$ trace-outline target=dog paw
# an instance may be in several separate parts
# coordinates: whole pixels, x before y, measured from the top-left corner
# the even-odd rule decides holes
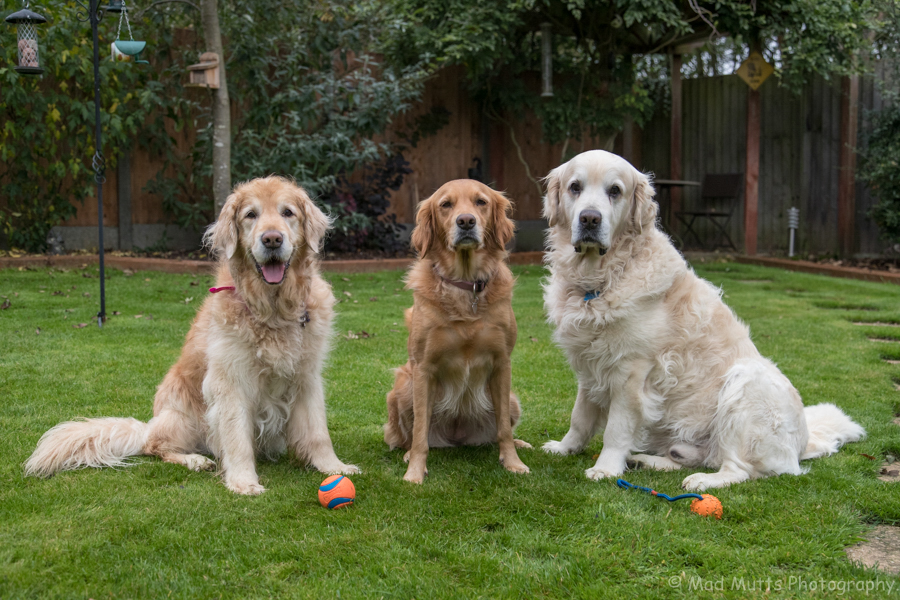
[[[426,468],[423,472],[413,472],[412,470],[408,470],[405,475],[403,479],[408,482],[418,484],[422,484],[425,477],[429,474]]]
[[[709,474],[703,473],[696,473],[685,478],[682,483],[682,488],[689,491],[695,491],[699,492],[715,486],[714,482],[711,481]]]
[[[622,474],[621,472],[617,473],[611,472],[601,468],[595,467],[585,470],[585,474],[588,479],[595,480],[601,480],[601,479],[617,477]]]
[[[562,455],[569,455],[574,453],[575,451],[559,441],[549,441],[542,446],[542,450],[546,452],[551,454]]]
[[[408,464],[410,459],[411,451],[412,450],[408,450],[404,455],[403,458],[403,462],[406,464]]]
[[[186,467],[194,471],[210,471],[216,469],[216,463],[208,458],[198,454],[190,454],[192,455],[187,455],[184,463]]]
[[[514,444],[516,448],[521,449],[533,449],[533,446],[529,443],[523,440],[518,439],[514,439]]]
[[[517,457],[512,458],[514,459],[508,460],[500,459],[501,464],[509,471],[515,473],[521,474],[525,474],[530,473],[530,469]]]
[[[257,482],[246,480],[226,480],[225,485],[233,492],[244,495],[259,495],[267,490]]]
[[[341,474],[345,475],[358,474],[362,473],[361,469],[358,466],[350,464],[344,464],[342,463],[326,473],[330,474]]]

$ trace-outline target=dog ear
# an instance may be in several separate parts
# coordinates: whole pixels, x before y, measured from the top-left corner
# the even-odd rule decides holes
[[[559,222],[561,213],[560,202],[560,174],[559,172],[560,166],[550,172],[544,179],[547,185],[547,192],[544,198],[543,207],[543,216],[548,220],[548,226],[553,227]]]
[[[332,224],[332,220],[312,201],[303,189],[298,186],[298,202],[302,212],[303,218],[303,234],[307,245],[312,252],[318,254],[321,250],[322,243],[324,238]]]
[[[416,225],[411,236],[411,244],[416,251],[420,258],[425,257],[430,250],[434,241],[435,233],[434,201],[433,196],[419,203],[416,214]]]
[[[656,220],[658,213],[658,205],[653,199],[655,195],[655,191],[648,177],[644,174],[636,171],[636,182],[632,206],[632,222],[636,229],[642,232],[646,228],[652,227]]]
[[[231,259],[236,250],[239,234],[236,217],[240,201],[237,193],[232,193],[227,199],[217,219],[206,231],[203,238],[204,244],[217,254],[224,251],[226,259]]]
[[[508,243],[512,240],[515,232],[515,224],[510,217],[513,209],[513,203],[502,193],[491,189],[494,201],[492,204],[491,219],[491,228],[493,240],[497,245],[499,249],[504,249]]]

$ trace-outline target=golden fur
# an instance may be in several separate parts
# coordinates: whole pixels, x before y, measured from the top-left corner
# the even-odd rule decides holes
[[[511,303],[514,280],[506,264],[506,246],[514,232],[509,199],[477,181],[459,180],[447,183],[419,205],[412,243],[420,256],[407,276],[407,287],[414,291],[414,305],[406,311],[409,362],[397,370],[394,387],[387,396],[388,420],[384,427],[386,443],[392,448],[404,447],[409,465],[404,480],[421,483],[426,473],[426,460],[429,447],[485,444],[499,441],[501,463],[510,471],[527,474],[528,470],[516,454],[516,447],[531,447],[512,436],[521,412],[518,400],[511,392],[510,356],[516,341],[517,329]],[[474,292],[456,288],[443,279],[467,281],[488,280],[473,309]],[[471,229],[460,228],[460,219]]]
[[[802,473],[799,460],[834,453],[843,443],[860,439],[865,432],[833,404],[804,407],[797,391],[773,363],[759,354],[746,327],[721,300],[721,291],[696,276],[663,232],[656,227],[657,208],[650,180],[618,156],[600,150],[584,152],[549,174],[543,212],[549,221],[547,262],[552,273],[544,289],[545,310],[555,327],[555,339],[565,351],[579,383],[569,431],[562,440],[545,443],[544,450],[557,454],[579,453],[597,432],[603,432],[603,447],[595,465],[585,472],[591,480],[619,476],[629,464],[668,470],[687,466],[719,469],[716,473],[694,473],[683,480],[686,489],[702,490],[771,475]]]
[[[105,418],[63,423],[46,432],[26,466],[26,473],[47,476],[64,469],[120,465],[128,455],[148,454],[196,470],[212,469],[216,464],[201,454],[210,452],[219,460],[226,487],[240,494],[258,494],[264,491],[256,474],[255,454],[276,458],[289,447],[297,458],[324,472],[356,473],[358,468],[343,463],[335,456],[327,427],[321,372],[330,341],[334,299],[331,288],[319,275],[317,253],[330,222],[301,188],[286,179],[272,176],[238,185],[224,206],[217,222],[208,229],[206,240],[220,255],[216,287],[236,286],[207,297],[190,328],[180,357],[157,390],[150,423],[129,419]]]

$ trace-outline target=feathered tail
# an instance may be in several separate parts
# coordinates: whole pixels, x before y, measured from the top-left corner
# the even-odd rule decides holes
[[[844,443],[860,441],[866,434],[865,430],[853,421],[834,404],[826,403],[817,405],[805,407],[805,414],[809,435],[809,439],[805,450],[799,459],[804,460],[834,454]]]
[[[39,441],[37,448],[25,464],[25,474],[43,477],[49,477],[59,471],[89,467],[124,466],[126,458],[141,454],[147,437],[148,424],[132,418],[95,418],[78,421],[63,422],[46,432]]]

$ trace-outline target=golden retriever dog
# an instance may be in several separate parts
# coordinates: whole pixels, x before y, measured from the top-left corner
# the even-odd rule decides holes
[[[517,338],[517,327],[511,304],[514,279],[505,262],[507,244],[514,234],[514,224],[508,216],[513,207],[505,196],[474,180],[456,180],[445,184],[419,206],[411,242],[419,256],[407,275],[407,287],[414,291],[414,305],[404,313],[408,332],[408,363],[396,370],[394,387],[387,396],[388,420],[384,427],[385,441],[392,449],[399,447],[409,450],[403,458],[409,463],[404,480],[421,484],[427,472],[426,463],[429,448],[499,443],[500,463],[514,473],[529,473],[528,467],[518,458],[516,447],[532,447],[512,436],[521,413],[519,401],[511,392],[511,354]]]
[[[549,173],[543,212],[549,223],[547,262],[552,273],[544,288],[545,309],[555,328],[555,340],[564,350],[579,382],[569,431],[561,441],[548,441],[542,449],[553,454],[579,453],[597,432],[603,431],[603,448],[594,466],[585,472],[591,480],[620,476],[629,464],[664,470],[696,467],[719,469],[714,473],[698,472],[683,479],[683,488],[699,491],[772,475],[803,473],[800,461],[834,453],[843,443],[859,440],[866,432],[831,403],[805,408],[797,391],[776,366],[757,351],[746,327],[721,300],[721,291],[696,275],[656,224],[657,209],[650,180],[622,158],[596,149],[579,155]]]
[[[263,493],[256,470],[256,454],[275,459],[289,447],[297,458],[326,473],[357,473],[359,468],[342,463],[335,454],[327,427],[322,370],[330,342],[334,300],[331,288],[319,275],[317,253],[330,222],[301,188],[286,179],[272,176],[238,185],[224,206],[217,222],[207,230],[206,241],[220,256],[216,285],[193,321],[180,357],[159,386],[154,400],[153,417],[147,424],[131,418],[98,418],[62,423],[45,433],[26,465],[26,473],[46,477],[60,470],[121,465],[127,456],[154,455],[197,471],[214,469],[216,464],[202,454],[211,453],[218,459],[226,487],[236,493],[254,495]]]

